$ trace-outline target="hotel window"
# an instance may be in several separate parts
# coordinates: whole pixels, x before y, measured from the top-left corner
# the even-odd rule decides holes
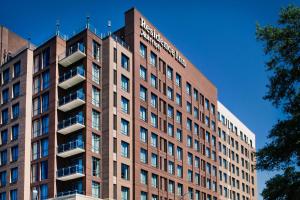
[[[190,153],[188,153],[187,162],[189,166],[193,166],[193,155]]]
[[[181,87],[181,77],[177,72],[176,74],[176,78],[175,82],[178,87]]]
[[[181,178],[183,177],[183,170],[182,166],[178,165],[177,166],[177,176]]]
[[[16,62],[18,63],[15,63],[13,69],[14,69],[13,73],[13,77],[15,78],[20,76],[21,65],[20,62]]]
[[[18,154],[19,154],[18,150],[18,146],[13,146],[15,147],[11,147],[11,162],[14,162],[18,160]]]
[[[168,125],[167,132],[169,136],[173,137],[174,135],[174,126],[172,124],[168,123]]]
[[[156,134],[152,133],[151,134],[151,146],[157,148],[158,144],[158,136]]]
[[[180,124],[182,123],[182,113],[178,111],[176,113],[176,122]]]
[[[178,182],[177,189],[177,194],[181,196],[183,196],[183,185],[179,183]]]
[[[147,120],[147,112],[146,108],[145,108],[141,106],[140,109],[140,119],[146,122]]]
[[[114,63],[117,63],[117,50],[114,46],[113,53],[113,59]]]
[[[198,108],[194,107],[194,117],[195,119],[199,119],[199,112]]]
[[[140,68],[140,78],[141,78],[146,81],[147,79],[147,69],[141,65]]]
[[[208,116],[205,116],[205,123],[209,128],[210,126],[210,120]]]
[[[18,180],[18,168],[16,167],[17,168],[12,168],[11,171],[10,176],[11,178],[10,183],[16,183]]]
[[[150,64],[155,67],[157,67],[157,55],[151,51],[150,56]]]
[[[130,153],[129,152],[129,144],[127,142],[121,141],[121,156],[127,158],[129,158]]]
[[[167,97],[171,100],[173,100],[173,89],[169,87],[167,87]]]
[[[193,95],[195,100],[198,101],[198,92],[195,88],[194,91]]]
[[[130,169],[128,165],[121,163],[121,178],[127,180],[131,179],[130,178],[129,173],[130,173]]]
[[[158,127],[158,122],[157,115],[156,115],[153,113],[151,113],[151,125],[156,128]]]
[[[7,172],[6,171],[2,171],[1,173],[0,171],[0,187],[2,187],[6,186]],[[2,200],[1,197],[0,199]]]
[[[19,117],[20,111],[19,107],[19,103],[15,103],[17,104],[12,105],[12,119],[17,119]]]
[[[96,177],[100,177],[100,159],[95,157],[92,157],[92,175]]]
[[[42,53],[42,65],[44,69],[46,67],[49,66],[50,62],[50,48],[45,49]]]
[[[32,145],[32,160],[35,160],[39,158],[39,143],[38,142],[34,142]]]
[[[191,136],[187,136],[187,147],[191,147],[190,148],[192,147],[192,137]]]
[[[174,162],[170,161],[168,161],[168,173],[170,174],[174,174],[175,173],[174,170],[175,172],[174,167]]]
[[[40,114],[41,110],[40,112],[40,98],[38,97],[34,99],[33,102],[33,116],[35,116],[39,114]]]
[[[177,148],[177,159],[180,161],[182,161],[183,157],[183,152],[182,148],[178,147]]]
[[[122,186],[121,189],[121,200],[129,200],[130,196],[129,192],[129,188],[125,187]]]
[[[195,173],[195,183],[198,185],[200,185],[200,175],[197,173]]]
[[[43,72],[42,75],[43,84],[42,87],[43,85],[43,90],[44,90],[48,88],[49,88],[50,84],[50,74],[48,69],[47,71]]]
[[[158,167],[158,156],[156,154],[152,153],[151,156],[151,165],[154,167]]]
[[[40,92],[41,88],[41,81],[39,76],[38,76],[34,78],[33,83],[33,94],[36,94]]]
[[[212,114],[216,115],[215,114],[215,105],[213,104],[211,104],[211,110]]]
[[[146,164],[147,162],[148,164],[148,154],[147,150],[146,150],[142,148],[140,150],[140,160],[141,162]]]
[[[174,144],[173,144],[169,142],[168,145],[168,153],[170,156],[174,156]]]
[[[9,98],[9,89],[7,88],[3,90],[2,93],[2,102],[3,104],[8,102]]]
[[[173,80],[173,69],[169,66],[167,66],[167,78],[171,80]]]
[[[127,115],[129,112],[129,100],[122,96],[121,99],[121,108],[122,112],[126,113]]]
[[[48,161],[46,160],[47,161],[42,161],[40,164],[41,177],[41,181],[42,180],[48,179]]]
[[[41,142],[41,157],[47,157],[48,155],[48,139],[42,139]]]
[[[198,135],[199,133],[199,125],[195,123],[194,124],[194,134]]]
[[[154,174],[152,174],[151,183],[152,187],[157,188],[158,188],[158,175]]]
[[[100,90],[94,86],[92,88],[92,104],[97,107],[101,106],[100,105]]]
[[[8,68],[4,70],[2,74],[2,83],[5,84],[9,82],[9,77],[10,73],[9,68]]]
[[[207,130],[205,136],[205,141],[210,144],[210,134]]]
[[[49,130],[49,119],[48,115],[44,116],[42,118],[42,134],[48,134]]]
[[[31,183],[34,183],[38,181],[39,180],[38,165],[39,164],[35,164],[31,165]]]
[[[39,71],[40,67],[40,55],[36,55],[34,58],[34,72],[32,73],[35,73]]]
[[[190,97],[191,93],[191,84],[187,82],[186,85],[186,92]]]
[[[9,117],[8,116],[8,108],[7,108],[3,110],[2,111],[2,124],[7,124],[8,122]]]
[[[148,172],[144,170],[141,170],[140,174],[140,178],[141,184],[143,184],[147,185],[148,183]]]
[[[146,129],[142,127],[140,127],[140,140],[145,143],[147,143],[148,132],[147,129]]]
[[[92,79],[95,83],[99,84],[100,82],[100,67],[94,63],[93,62],[92,73]]]
[[[188,118],[187,117],[186,128],[189,132],[190,131],[192,130],[192,120]]]
[[[47,92],[43,94],[42,97],[42,112],[45,112],[49,110],[49,93]]]
[[[93,58],[97,61],[99,62],[100,60],[100,48],[101,48],[100,44],[99,44],[95,41],[93,41],[93,45],[92,48],[93,46],[92,52],[93,50]]]
[[[195,162],[193,163],[195,163],[195,167],[198,168],[200,168],[200,158],[196,156],[195,158]]]
[[[169,193],[174,193],[174,189],[175,185],[174,187],[174,182],[170,180],[169,179],[168,190]]]
[[[155,94],[151,93],[151,106],[155,108],[157,108],[157,100],[158,98]]]
[[[146,58],[147,54],[147,49],[145,45],[141,43],[140,44],[140,55],[144,58]]]
[[[147,99],[147,89],[141,85],[140,86],[140,99],[144,101],[148,100]]]
[[[96,130],[100,130],[100,112],[96,111],[97,110],[92,110],[92,128]]]
[[[192,112],[192,106],[190,102],[187,102],[186,108],[187,112],[191,114]]]
[[[4,150],[0,152],[0,162],[1,160],[0,166],[6,165],[7,163],[7,150]]]
[[[19,124],[16,124],[12,126],[11,131],[11,138],[13,141],[18,139],[19,131]]]
[[[151,74],[151,80],[150,78],[151,84],[151,86],[157,89],[157,77],[155,75]]]
[[[205,107],[208,111],[210,108],[209,100],[207,99],[205,99]]]
[[[193,172],[190,170],[188,170],[188,174],[187,179],[189,182],[193,182]],[[191,197],[191,199],[192,199],[192,198]]]
[[[179,129],[177,129],[176,132],[176,139],[181,142],[182,142],[182,131]]]
[[[47,200],[48,198],[48,185],[47,184],[44,184],[40,185],[40,199],[43,200]]]
[[[121,119],[121,133],[124,135],[129,136],[129,122],[127,120],[123,119]]]
[[[174,112],[174,110],[172,106],[168,105],[167,114],[169,118],[173,118]]]
[[[206,147],[205,149],[205,153],[206,157],[210,158],[211,156],[211,152],[209,147]]]
[[[100,151],[100,136],[94,133],[92,133],[92,152],[97,153],[101,152]]]
[[[180,94],[176,93],[176,104],[180,106],[182,105],[182,99]]]
[[[129,58],[125,55],[122,53],[121,58],[121,64],[122,68],[123,68],[128,71],[129,71]]]
[[[198,140],[194,140],[194,148],[196,151],[200,151],[200,145]]]
[[[1,145],[7,144],[8,138],[8,133],[7,129],[3,130],[1,132]]]
[[[12,189],[14,190],[10,190],[10,200],[18,200],[18,190],[16,189]]]
[[[127,92],[129,92],[129,79],[123,75],[121,77],[121,89]]]

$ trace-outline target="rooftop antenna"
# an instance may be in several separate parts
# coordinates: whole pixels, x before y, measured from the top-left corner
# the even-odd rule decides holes
[[[87,15],[86,20],[86,28],[89,29],[90,27],[90,17],[91,16]]]
[[[108,20],[107,26],[108,28],[108,35],[111,35],[111,20]]]
[[[59,32],[60,26],[60,22],[58,19],[56,22],[56,36],[59,36],[60,34],[60,30]]]

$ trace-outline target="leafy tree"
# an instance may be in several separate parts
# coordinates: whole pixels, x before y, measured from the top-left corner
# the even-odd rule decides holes
[[[272,128],[268,136],[268,143],[261,149],[257,153],[257,169],[264,170],[280,170],[284,171],[284,175],[276,175],[267,182],[262,194],[264,199],[271,200],[300,199],[300,173],[297,171],[300,167],[300,7],[290,5],[280,10],[279,19],[276,26],[271,25],[263,26],[257,25],[256,34],[258,41],[262,42],[264,46],[264,52],[267,57],[266,67],[270,74],[269,82],[267,86],[268,90],[264,98],[269,101],[277,108],[283,109],[284,118],[279,120]]]

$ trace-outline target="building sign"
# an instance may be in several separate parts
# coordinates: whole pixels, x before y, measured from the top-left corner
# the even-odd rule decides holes
[[[187,65],[184,59],[180,56],[178,51],[170,46],[161,36],[156,30],[150,27],[142,17],[140,19],[140,26],[142,29],[140,35],[140,36],[153,46],[159,51],[162,49],[160,48],[162,48],[178,61],[179,63],[185,67],[187,66]]]

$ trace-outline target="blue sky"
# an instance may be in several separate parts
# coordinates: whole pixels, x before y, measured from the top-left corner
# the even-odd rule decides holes
[[[61,32],[70,36],[77,30],[85,24],[86,16],[90,16],[92,24],[97,27],[97,31],[105,33],[108,19],[112,21],[112,31],[124,25],[124,12],[135,5],[168,39],[217,86],[220,101],[245,123],[256,135],[258,149],[265,144],[268,131],[281,115],[280,111],[273,108],[271,104],[262,99],[266,91],[267,75],[264,66],[266,58],[263,54],[262,46],[255,39],[255,25],[258,21],[261,25],[274,24],[277,20],[279,9],[283,6],[290,4],[300,5],[300,0],[267,0],[237,1],[231,0],[225,1],[178,1],[154,0],[150,1],[118,0],[99,1],[95,0],[68,0],[34,1],[30,0],[22,1],[10,0],[1,2],[0,23],[6,26],[25,38],[30,38],[33,43],[40,44],[55,33],[56,22],[59,18]],[[263,172],[258,172],[258,188],[260,193],[265,181],[273,173]]]

